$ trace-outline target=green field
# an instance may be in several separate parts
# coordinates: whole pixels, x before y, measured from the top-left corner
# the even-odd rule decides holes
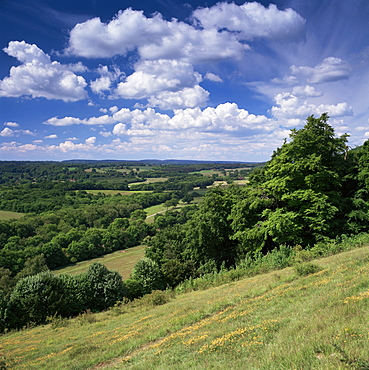
[[[25,214],[21,213],[6,211],[0,211],[0,220],[6,220],[11,219],[20,218]]]
[[[162,177],[158,178],[147,178],[145,182],[140,182],[130,183],[129,186],[139,185],[143,184],[147,184],[160,182],[164,182],[168,180],[168,178],[166,177]]]
[[[304,370],[311,369],[324,370],[351,369],[369,369],[369,281],[369,248],[365,247],[314,261],[317,272],[306,275],[299,273],[293,267],[244,279],[206,290],[174,295],[160,293],[168,302],[159,306],[158,294],[97,314],[85,314],[67,321],[56,320],[51,324],[5,334],[1,338],[1,347],[5,362],[13,369],[62,370],[104,369],[161,370],[172,369],[181,370],[196,369],[200,370],[229,368],[239,370]]]
[[[145,253],[145,246],[139,246],[120,251],[115,252],[92,260],[80,262],[72,266],[68,266],[64,268],[54,271],[59,274],[65,274],[63,273],[74,275],[87,271],[88,267],[94,262],[99,262],[105,265],[108,269],[116,271],[122,276],[124,280],[129,278],[133,268],[137,261],[143,258]]]
[[[166,210],[167,209],[164,205],[164,203],[156,205],[143,209],[147,214],[148,217],[155,215],[155,214]]]
[[[154,221],[154,216],[159,213],[165,213],[168,209],[168,208],[164,206],[164,203],[161,204],[149,207],[143,210],[148,213],[147,214],[146,222],[149,223],[153,223]],[[172,209],[183,206],[183,204],[181,204],[176,207],[170,207],[169,209]]]

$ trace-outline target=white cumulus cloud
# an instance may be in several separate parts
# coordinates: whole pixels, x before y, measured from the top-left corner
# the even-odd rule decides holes
[[[10,76],[0,81],[0,96],[9,97],[32,96],[33,98],[42,97],[49,99],[59,99],[65,101],[76,101],[87,98],[87,94],[85,90],[87,83],[83,77],[75,74],[72,70],[73,66],[63,65],[56,61],[51,61],[50,57],[35,45],[28,44],[24,41],[11,41],[7,48],[3,49],[7,54],[14,57],[20,61],[21,65],[10,68]]]
[[[319,90],[316,90],[313,86],[307,85],[305,86],[295,86],[292,91],[292,94],[301,98],[308,97],[319,97],[323,95],[323,91]]]
[[[76,25],[70,32],[69,46],[66,51],[70,54],[93,58],[103,57],[107,58],[117,55],[126,55],[127,51],[137,50],[142,58],[151,60],[164,59],[179,59],[189,62],[202,62],[212,60],[220,60],[228,58],[239,58],[245,48],[235,37],[232,33],[224,32],[218,32],[215,28],[201,30],[183,22],[173,19],[169,21],[164,20],[160,14],[155,14],[152,18],[147,18],[142,11],[136,11],[129,8],[119,12],[109,23],[102,23],[100,18],[94,18]]]
[[[185,87],[191,87],[200,83],[202,79],[201,75],[193,70],[193,66],[191,64],[179,61],[171,60],[158,60],[156,61],[140,61],[135,66],[135,72],[131,75],[127,77],[126,81],[119,84],[116,91],[121,97],[138,99],[145,98],[161,91],[177,91],[182,89]]]
[[[237,32],[237,38],[244,40],[252,40],[256,38],[261,38],[283,40],[295,40],[302,37],[304,30],[305,21],[300,15],[290,8],[283,10],[279,10],[274,4],[270,4],[267,8],[257,2],[247,2],[239,6],[233,3],[220,2],[210,8],[202,8],[194,11],[193,16],[204,28],[216,28],[220,30],[226,29],[232,32]]]
[[[114,82],[120,78],[124,73],[120,71],[119,67],[114,67],[113,70],[108,70],[110,69],[106,66],[100,66],[97,70],[97,71],[100,75],[100,77],[90,82],[90,87],[93,92],[99,94],[103,93],[105,91],[110,91]]]
[[[275,101],[276,105],[271,108],[272,115],[280,121],[280,123],[287,127],[295,127],[312,114],[317,115],[327,112],[329,116],[333,117],[350,116],[354,115],[352,109],[345,101],[337,104],[322,104],[318,105],[312,104],[307,101],[287,92],[286,92],[275,95]]]
[[[344,61],[339,58],[332,57],[328,57],[323,60],[321,64],[318,65],[313,68],[308,66],[298,66],[298,67],[294,65],[290,67],[290,70],[293,75],[300,75],[306,76],[308,83],[316,84],[320,83],[331,82],[344,79],[348,79],[351,73],[351,68],[350,64]]]
[[[14,131],[8,127],[4,128],[1,132],[0,130],[0,136],[3,137],[9,137],[14,136]]]
[[[90,137],[85,140],[85,144],[89,145],[93,145],[96,141],[96,137]]]
[[[213,73],[209,72],[207,72],[204,77],[205,79],[215,82],[223,82],[223,81],[220,76],[217,75]]]
[[[165,91],[159,92],[152,97],[151,96],[148,100],[151,106],[156,106],[164,110],[172,110],[184,108],[192,108],[200,106],[204,106],[209,96],[209,92],[204,89],[201,86],[197,85],[193,87],[186,87],[179,91]]]
[[[10,127],[19,127],[19,124],[15,122],[5,122],[4,125]]]

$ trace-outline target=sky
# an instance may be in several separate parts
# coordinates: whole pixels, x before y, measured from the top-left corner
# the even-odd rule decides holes
[[[128,160],[151,159],[185,159],[223,161],[267,161],[275,150],[282,145],[292,128],[301,129],[310,115],[318,116],[327,111],[336,135],[349,134],[349,147],[354,148],[369,138],[369,2],[365,0],[284,0],[251,2],[237,1],[232,2],[159,0],[134,1],[128,0],[0,0],[0,160],[30,160],[107,159]]]

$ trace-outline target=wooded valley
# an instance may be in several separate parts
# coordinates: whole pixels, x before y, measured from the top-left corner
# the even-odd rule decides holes
[[[287,257],[295,251],[314,251],[316,256],[324,255],[327,244],[369,231],[369,141],[356,148],[347,147],[347,135],[337,136],[328,122],[328,116],[324,113],[320,118],[309,117],[304,128],[292,130],[290,137],[274,152],[268,163],[207,163],[195,162],[185,163],[142,161],[133,162],[115,161],[24,162],[0,162],[0,211],[25,214],[19,218],[0,220],[0,326],[2,331],[46,322],[52,316],[71,317],[86,311],[102,311],[125,299],[132,300],[156,290],[172,289],[182,283],[211,273],[243,267],[270,254]],[[129,279],[123,280],[119,274],[98,263],[92,264],[87,272],[74,276],[49,271],[78,262],[142,244],[147,245],[145,258],[137,262]],[[165,211],[153,216],[154,222],[148,222],[146,208],[162,204]]]

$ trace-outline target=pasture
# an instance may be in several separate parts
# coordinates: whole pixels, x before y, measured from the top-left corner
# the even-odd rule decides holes
[[[128,184],[129,188],[131,186],[145,184],[155,183],[160,182],[164,182],[168,180],[168,177],[160,177],[156,178],[147,178],[146,181],[142,182],[137,182]]]
[[[114,252],[91,260],[79,262],[73,265],[62,268],[55,271],[54,272],[58,274],[67,274],[76,275],[87,271],[88,267],[94,262],[98,262],[104,264],[108,269],[116,271],[123,277],[123,280],[130,278],[130,275],[134,266],[138,261],[144,257],[145,251],[146,246],[142,245],[134,247],[128,249]]]

